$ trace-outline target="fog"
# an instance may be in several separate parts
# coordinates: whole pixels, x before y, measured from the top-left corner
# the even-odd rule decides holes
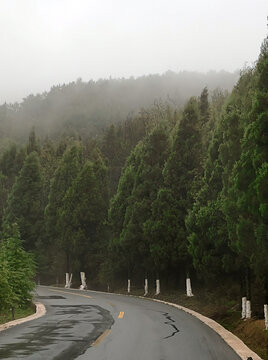
[[[234,71],[256,60],[262,41],[266,34],[266,19],[268,4],[266,0],[227,0],[223,1],[213,0],[189,0],[184,2],[177,0],[138,0],[134,1],[118,0],[2,0],[0,4],[0,40],[1,46],[0,79],[0,103],[19,101],[27,95],[48,90],[53,85],[67,83],[81,77],[84,81],[106,78],[136,77],[148,74],[163,73],[169,70],[177,72],[183,70],[205,72],[212,70]]]

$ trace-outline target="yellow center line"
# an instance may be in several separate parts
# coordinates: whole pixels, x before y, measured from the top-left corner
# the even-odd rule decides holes
[[[68,292],[70,291],[57,290],[53,289],[48,289],[51,291],[62,293],[64,293],[73,295],[82,297],[89,298],[91,299],[92,297],[88,295],[79,294],[71,292],[72,291]]]
[[[99,336],[92,345],[92,346],[96,346],[99,345],[110,332],[111,330],[109,329],[105,331],[104,332],[104,333]]]
[[[124,317],[124,312],[120,312],[118,316],[118,319],[120,319]]]

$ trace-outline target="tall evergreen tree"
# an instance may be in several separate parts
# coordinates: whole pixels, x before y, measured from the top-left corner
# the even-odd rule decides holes
[[[27,150],[27,154],[29,155],[30,153],[35,151],[36,152],[39,154],[40,152],[40,147],[38,139],[36,137],[35,130],[33,127],[29,135],[28,142],[26,150]]]
[[[45,210],[45,215],[47,235],[50,246],[53,250],[54,256],[58,256],[58,260],[54,258],[54,262],[57,268],[58,267],[61,256],[59,252],[65,240],[64,237],[60,221],[60,217],[64,209],[64,197],[76,178],[81,168],[83,162],[82,153],[82,147],[80,143],[74,143],[68,148],[66,150],[61,160],[52,180],[51,185],[48,204]],[[65,249],[65,260],[64,260],[67,271],[69,272],[70,266],[70,254],[67,247]]]
[[[22,168],[16,181],[8,198],[8,202],[4,221],[7,223],[17,222],[21,232],[21,236],[23,240],[25,249],[28,250],[34,250],[38,241],[41,238],[43,229],[43,211],[44,207],[43,200],[43,179],[41,173],[39,158],[36,152],[31,152],[26,158]]]
[[[252,72],[245,72],[234,89],[216,123],[208,148],[208,155],[204,165],[204,174],[200,184],[200,189],[196,191],[195,200],[193,207],[188,216],[186,222],[189,233],[189,250],[193,258],[194,265],[200,273],[208,277],[214,277],[224,273],[224,271],[234,271],[236,267],[236,260],[233,251],[229,248],[228,237],[228,229],[225,215],[224,206],[229,187],[229,180],[234,165],[240,156],[241,150],[240,140],[243,134],[243,126],[250,103],[248,99],[248,95],[252,90]]]
[[[162,182],[162,169],[167,156],[168,146],[168,139],[166,125],[160,124],[148,134],[144,141],[137,146],[130,157],[119,184],[118,192],[111,201],[110,216],[110,221],[114,230],[114,235],[117,236],[117,244],[121,246],[122,252],[126,260],[129,275],[134,272],[139,272],[140,274],[153,270],[150,254],[149,241],[144,232],[144,225],[151,215],[151,207],[152,203],[156,197],[158,189]],[[117,224],[119,226],[116,231]]]
[[[154,261],[159,264],[160,268],[169,272],[180,269],[185,274],[191,267],[189,256],[187,250],[187,234],[185,226],[185,217],[192,204],[192,188],[195,177],[199,174],[202,149],[201,150],[200,116],[198,102],[195,98],[191,98],[185,107],[180,121],[174,133],[170,154],[168,158],[163,171],[164,181],[152,206],[152,216],[146,225],[147,235],[150,240],[150,247]]]
[[[87,161],[66,193],[63,200],[63,209],[60,215],[59,222],[62,230],[62,237],[61,246],[67,254],[69,252],[69,265],[72,270],[81,271],[88,271],[88,276],[94,279],[97,275],[100,264],[100,258],[102,258],[102,252],[104,248],[103,230],[104,222],[107,217],[107,201],[102,197],[103,193],[102,183],[95,171],[100,170],[99,166]]]
[[[231,245],[247,269],[250,268],[263,279],[266,289],[266,304],[268,301],[268,279],[267,275],[268,267],[267,255],[268,249],[268,228],[267,224],[268,214],[267,188],[268,184],[268,153],[267,149],[268,139],[268,37],[263,42],[259,59],[256,67],[255,74],[256,81],[254,81],[255,91],[252,97],[252,109],[248,112],[248,116],[245,123],[245,131],[241,142],[242,144],[241,155],[234,168],[230,178],[230,187],[225,207],[229,230]]]

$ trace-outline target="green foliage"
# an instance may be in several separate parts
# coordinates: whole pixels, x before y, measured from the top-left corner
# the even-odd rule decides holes
[[[232,175],[233,169],[241,155],[241,141],[251,104],[251,100],[247,96],[252,93],[253,81],[252,71],[250,70],[242,75],[232,93],[227,100],[223,109],[217,118],[208,147],[208,154],[204,162],[204,170],[203,175],[199,184],[196,188],[194,204],[186,219],[186,223],[189,234],[189,251],[193,258],[193,262],[200,275],[203,274],[207,277],[214,277],[225,272],[231,272],[236,270],[239,262],[236,258],[233,250],[231,234],[231,226],[226,215],[228,207],[230,221],[234,219],[236,210],[233,201],[233,196],[229,196],[230,192],[230,179]],[[243,180],[244,176],[240,174]]]
[[[169,71],[162,75],[152,75],[126,79],[114,79],[83,82],[79,79],[68,84],[54,86],[47,92],[35,95],[31,94],[25,98],[20,104],[3,104],[0,108],[0,150],[2,143],[4,147],[7,138],[22,142],[26,140],[31,129],[35,128],[42,139],[47,135],[55,139],[63,135],[78,138],[80,135],[83,139],[96,134],[101,134],[103,129],[113,124],[123,122],[130,113],[137,115],[142,108],[149,109],[155,100],[161,98],[165,101],[180,107],[192,96],[197,96],[206,84],[212,89],[219,87],[230,90],[238,77],[238,73],[218,72],[210,72],[206,74],[191,72],[185,72],[176,73]]]
[[[35,152],[40,153],[40,146],[36,137],[35,131],[33,127],[29,135],[28,143],[26,149],[28,156],[31,152]]]
[[[102,256],[101,252],[103,241],[103,228],[104,222],[107,216],[107,200],[101,195],[106,195],[102,186],[104,182],[105,174],[105,169],[99,159],[99,163],[95,164],[88,161],[85,163],[64,196],[62,212],[59,215],[59,225],[62,230],[60,246],[69,255],[69,265],[72,270],[81,271],[90,269],[90,273],[96,275],[99,264],[98,258]]]
[[[187,250],[187,237],[185,225],[185,217],[192,204],[192,188],[193,182],[199,171],[201,151],[200,118],[199,113],[198,103],[195,98],[191,98],[185,107],[180,121],[173,136],[170,154],[165,164],[163,171],[163,182],[159,188],[157,196],[152,205],[152,215],[146,224],[146,234],[149,240],[151,252],[155,263],[159,269],[171,272],[172,268],[176,270],[181,267],[184,272],[189,270],[187,264],[190,260]]]
[[[231,218],[230,207],[226,206],[226,210],[229,226],[229,231],[233,246],[240,257],[254,269],[259,276],[267,276],[268,266],[267,256],[268,248],[267,203],[268,204],[267,188],[268,182],[268,173],[267,169],[268,159],[268,152],[267,148],[268,138],[268,52],[268,38],[266,38],[263,43],[260,56],[256,66],[255,75],[256,79],[254,83],[255,91],[252,96],[251,108],[248,114],[247,119],[244,125],[244,132],[241,142],[241,155],[234,168],[230,178],[230,196],[236,213]]]
[[[151,217],[151,206],[157,195],[158,188],[162,183],[162,168],[167,157],[168,147],[168,138],[166,125],[161,123],[148,134],[143,143],[139,143],[130,156],[119,183],[118,192],[111,201],[109,216],[109,220],[113,233],[114,238],[113,245],[115,252],[119,248],[119,256],[123,257],[127,269],[129,273],[136,271],[140,272],[152,270],[151,266],[149,242],[144,229],[146,222]]]
[[[207,87],[199,86],[200,96],[190,98],[180,112],[169,97],[168,103],[156,100],[153,107],[129,114],[126,122],[121,122],[126,116],[125,97],[137,108],[143,91],[132,91],[137,84],[143,84],[149,79],[100,81],[86,84],[81,81],[67,85],[54,87],[48,94],[28,97],[19,107],[3,105],[0,109],[0,121],[4,128],[9,121],[16,123],[20,119],[31,119],[37,114],[38,128],[42,135],[48,118],[52,125],[52,137],[39,142],[33,129],[25,148],[10,144],[0,157],[0,218],[4,217],[5,224],[18,223],[26,249],[36,251],[41,276],[60,275],[66,272],[86,271],[96,281],[108,282],[134,275],[140,279],[145,273],[149,276],[182,277],[194,267],[199,278],[218,279],[227,275],[247,277],[246,282],[249,289],[250,274],[261,279],[268,278],[268,199],[268,88],[268,39],[264,40],[256,67],[241,72],[240,78],[230,95],[218,89],[209,92]],[[16,298],[9,286],[9,271],[2,260],[0,276],[0,287],[8,298]],[[158,84],[174,76],[168,73],[157,79],[153,75],[149,81],[155,87],[144,101],[145,105],[157,91]],[[64,125],[65,136],[55,140],[61,132]],[[101,133],[100,129],[104,124],[109,126]],[[0,291],[0,302],[4,299]],[[27,126],[33,125],[30,120]]]
[[[62,158],[51,182],[48,205],[45,210],[45,215],[48,233],[50,238],[55,240],[59,240],[61,236],[61,228],[58,223],[60,214],[62,210],[63,206],[63,200],[66,193],[69,188],[76,177],[81,168],[82,164],[82,147],[80,143],[75,143],[68,148],[67,148]]]
[[[36,152],[31,152],[26,158],[22,168],[13,186],[8,198],[8,203],[6,208],[4,221],[7,223],[17,222],[20,229],[22,238],[24,242],[25,250],[34,249],[42,234],[44,205],[43,202],[43,179],[41,173],[39,157]]]
[[[6,208],[8,195],[15,181],[15,179],[22,167],[25,157],[25,152],[23,148],[19,149],[15,144],[11,144],[5,152],[4,152],[0,158],[0,229],[1,229],[4,213],[4,209]]]
[[[2,236],[0,247],[0,311],[5,311],[11,308],[22,307],[30,301],[32,297],[31,292],[34,288],[33,275],[34,277],[35,266],[32,255],[28,253],[23,249],[18,227],[15,223],[11,226],[7,225]]]
[[[66,247],[62,246],[65,241],[64,234],[64,230],[61,225],[61,216],[64,210],[64,197],[76,178],[82,166],[83,161],[82,154],[82,147],[81,143],[75,142],[66,149],[61,160],[60,159],[59,165],[55,172],[54,176],[51,181],[51,185],[50,190],[48,204],[45,210],[45,219],[48,243],[45,246],[51,246],[54,250],[54,262],[56,265],[56,269],[60,264],[59,259],[61,256],[59,250],[65,249],[66,263],[67,268],[69,272],[69,253]]]

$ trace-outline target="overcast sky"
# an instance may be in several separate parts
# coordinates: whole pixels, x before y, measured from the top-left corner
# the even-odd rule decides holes
[[[0,103],[20,100],[29,94],[48,90],[53,85],[73,81],[80,77],[85,80],[113,77],[127,77],[153,73],[162,73],[168,70],[178,71],[185,70],[208,71],[212,69],[232,71],[242,68],[246,63],[250,64],[257,59],[261,43],[267,32],[268,0],[97,0],[0,0]]]

